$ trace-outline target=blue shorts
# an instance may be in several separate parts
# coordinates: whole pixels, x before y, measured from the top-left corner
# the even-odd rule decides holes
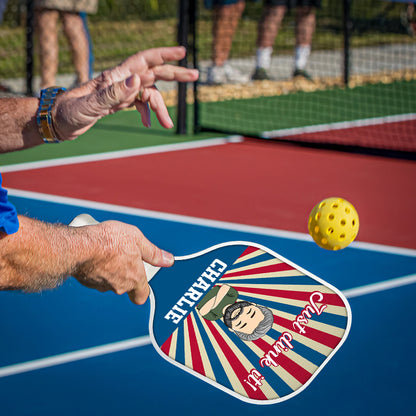
[[[2,182],[2,178],[0,173],[0,232],[8,234],[12,234],[18,231],[19,225],[17,214],[15,207],[8,201],[7,195],[7,191],[1,187]]]
[[[264,4],[273,6],[284,5],[288,7],[305,6],[309,6],[319,8],[321,7],[321,0],[264,0]],[[204,0],[204,4],[205,8],[210,9],[216,6],[228,5],[237,3],[242,0]],[[256,0],[250,0],[253,1],[258,1]]]
[[[238,3],[238,2],[242,0],[204,0],[204,4],[205,8],[210,9],[214,8],[212,7],[227,5]]]
[[[282,6],[284,5],[291,8],[299,6],[303,6],[320,8],[321,6],[321,0],[266,0],[264,1],[265,5],[276,6],[280,5]]]

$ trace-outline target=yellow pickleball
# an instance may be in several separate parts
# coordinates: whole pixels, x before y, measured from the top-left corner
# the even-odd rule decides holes
[[[339,250],[348,246],[357,236],[359,228],[359,219],[357,211],[351,203],[341,198],[335,197],[325,199],[316,205],[311,211],[308,222],[308,231],[318,246],[328,250]]]

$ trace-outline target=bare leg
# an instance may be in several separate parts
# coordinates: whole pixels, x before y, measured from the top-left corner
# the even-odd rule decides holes
[[[41,89],[55,85],[55,79],[58,68],[58,46],[57,23],[59,13],[54,10],[41,9],[36,11],[36,17],[37,29],[39,37],[40,56],[41,74]]]
[[[296,46],[311,46],[312,42],[313,35],[315,31],[316,21],[316,13],[315,8],[311,7],[298,7],[296,15]]]
[[[313,36],[315,31],[316,23],[316,11],[314,7],[309,7],[305,6],[303,7],[298,7],[296,13],[296,32],[295,36],[296,38],[295,61],[295,68],[294,75],[300,75],[311,80],[311,76],[304,71],[310,55]]]
[[[228,59],[235,32],[240,19],[245,7],[245,1],[239,1],[233,4],[215,7],[213,13],[213,34],[212,55],[212,59],[215,66],[223,66],[226,60]]]
[[[415,6],[413,2],[409,2],[406,6],[406,10],[401,13],[401,21],[403,25],[406,29],[409,35],[414,36],[416,35],[416,21],[414,17],[414,14]]]
[[[260,48],[264,48],[273,47],[275,39],[277,35],[281,25],[281,23],[285,15],[287,10],[287,6],[266,6],[263,12],[258,26],[257,47]]]
[[[83,21],[81,17],[78,13],[65,13],[62,14],[64,32],[70,45],[71,51],[72,59],[77,77],[77,84],[81,84],[87,82],[89,79],[89,48],[88,39],[85,30]]]
[[[282,21],[287,11],[287,7],[283,5],[273,6],[269,5],[264,7],[263,12],[258,25],[256,58],[255,63],[255,71],[252,76],[252,80],[264,80],[271,79],[266,70],[271,66],[271,58],[273,50],[273,46],[277,35],[280,29]]]

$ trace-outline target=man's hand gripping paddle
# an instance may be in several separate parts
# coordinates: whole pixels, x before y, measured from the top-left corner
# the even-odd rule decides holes
[[[158,268],[145,263],[146,276],[151,283],[151,311],[149,330],[154,347],[164,359],[238,399],[255,404],[273,404],[289,399],[307,387],[345,341],[351,325],[351,311],[345,296],[334,287],[265,247],[255,243],[235,241],[220,244],[194,254],[175,258],[175,264],[169,268]],[[83,214],[74,219],[71,226],[83,226],[97,223],[91,216]]]

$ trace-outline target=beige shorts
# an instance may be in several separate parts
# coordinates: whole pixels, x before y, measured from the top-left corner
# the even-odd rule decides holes
[[[35,0],[35,8],[41,9],[43,8],[62,11],[77,12],[85,12],[91,14],[97,13],[98,4],[98,0]]]

